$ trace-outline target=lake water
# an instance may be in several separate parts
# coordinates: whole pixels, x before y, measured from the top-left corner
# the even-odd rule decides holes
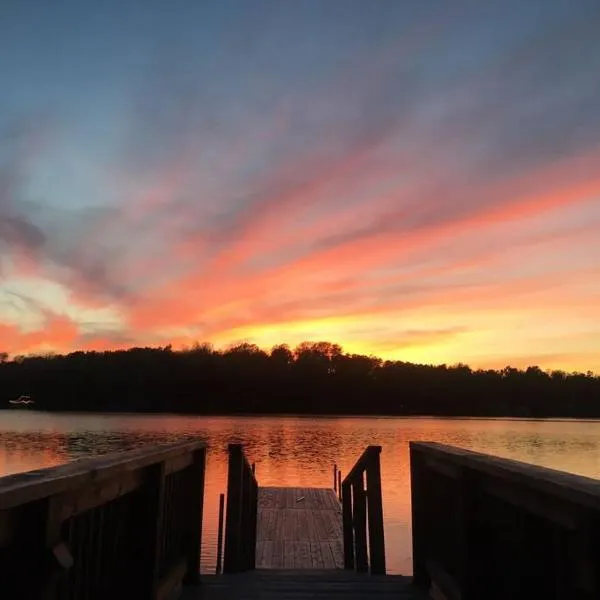
[[[0,410],[0,476],[63,463],[78,458],[149,444],[197,438],[208,443],[202,571],[213,571],[215,562],[218,497],[226,489],[227,443],[243,442],[250,460],[256,462],[258,485],[332,486],[332,467],[336,462],[345,475],[368,444],[382,445],[382,474],[387,566],[390,573],[411,574],[410,493],[408,451],[408,440],[436,441],[593,477],[600,478],[600,421],[550,421],[411,418],[337,417],[204,417],[165,415],[60,414],[21,410]]]

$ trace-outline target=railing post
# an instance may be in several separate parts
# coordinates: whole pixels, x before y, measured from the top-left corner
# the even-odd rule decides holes
[[[162,461],[147,468],[148,478],[142,490],[140,501],[139,523],[139,549],[142,553],[140,563],[140,579],[137,583],[138,589],[138,598],[146,600],[155,600],[157,596],[160,575],[159,570],[159,559],[162,541],[164,516],[165,482],[166,463]]]
[[[343,530],[344,562],[344,569],[354,570],[354,546],[352,498],[352,493],[350,484],[346,482],[341,486],[342,506]]]
[[[216,574],[220,574],[222,569],[222,560],[223,538],[224,512],[224,504],[225,496],[222,492],[219,497],[218,531],[217,551]]]
[[[374,453],[366,470],[367,499],[369,542],[369,548],[370,570],[371,574],[385,574],[386,570],[385,563],[385,551],[383,517],[382,495],[381,486],[380,451]]]
[[[8,549],[0,548],[0,556],[2,560],[2,589],[13,590],[20,590],[24,598],[48,598],[54,600],[56,593],[57,584],[61,574],[71,566],[72,560],[69,550],[63,544],[61,550],[66,550],[66,558],[71,560],[62,565],[56,560],[56,550],[60,543],[61,538],[60,534],[61,526],[60,513],[61,505],[56,496],[35,501],[24,507],[19,507],[23,512],[13,520],[16,536],[16,543]]]
[[[183,584],[194,585],[199,583],[202,531],[206,451],[204,447],[193,452],[192,463],[189,467],[189,476],[187,530],[187,569],[183,580]]]
[[[242,479],[243,483],[242,490],[242,538],[241,542],[242,548],[242,570],[246,570],[250,568],[251,562],[252,544],[251,537],[252,515],[252,492],[251,490],[253,477],[250,469],[246,462],[245,458],[242,458],[242,466],[243,472]]]
[[[353,517],[356,565],[356,570],[360,572],[364,572],[368,571],[367,541],[366,526],[366,499],[364,487],[364,477],[362,472],[359,477],[352,481],[352,495]]]
[[[258,486],[256,480],[253,475],[250,478],[250,504],[251,508],[250,517],[249,547],[250,545],[249,566],[250,569],[255,569],[256,563],[256,551],[257,529],[257,514],[258,492]]]
[[[225,545],[223,567],[224,573],[235,573],[241,570],[240,560],[242,539],[242,523],[243,453],[241,444],[229,444],[228,480],[227,489],[227,508],[225,532]]]
[[[427,492],[425,485],[423,467],[418,449],[410,442],[410,465],[411,489],[412,535],[413,583],[423,588],[429,589],[431,581],[426,565],[428,541],[427,512]]]

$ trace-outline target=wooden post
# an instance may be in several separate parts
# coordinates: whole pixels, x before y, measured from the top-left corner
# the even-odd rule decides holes
[[[162,541],[164,516],[165,484],[165,461],[147,467],[148,477],[140,498],[139,517],[139,549],[142,553],[141,561],[138,557],[140,565],[140,579],[137,583],[138,590],[137,597],[146,600],[155,600],[157,596],[159,583],[159,558]]]
[[[342,498],[343,537],[344,555],[344,568],[352,570],[354,569],[354,545],[352,503],[352,495],[350,483],[344,483],[341,490]]]
[[[426,564],[428,543],[427,536],[428,532],[427,525],[427,490],[425,486],[423,467],[417,450],[411,441],[410,446],[411,503],[412,509],[412,547],[413,569],[413,583],[423,588],[430,589],[431,579]]]
[[[13,546],[8,549],[0,548],[2,580],[2,589],[20,590],[23,598],[29,599],[52,600],[56,597],[56,586],[63,566],[65,572],[71,564],[62,565],[51,559],[56,556],[54,550],[60,543],[60,499],[56,497],[49,497],[31,503],[14,511],[8,511],[7,515],[12,524],[11,529],[16,538]],[[67,548],[67,560],[72,558]]]
[[[256,552],[257,530],[257,515],[258,493],[258,485],[254,476],[252,476],[250,489],[251,491],[250,498],[251,512],[249,538],[250,545],[249,568],[251,569],[255,569],[256,563]]]
[[[337,485],[338,481],[337,476],[337,466],[335,463],[333,466],[333,488],[336,493],[338,490]]]
[[[242,495],[242,537],[241,541],[242,553],[242,566],[241,570],[249,570],[252,559],[251,555],[253,550],[251,538],[252,516],[252,481],[253,477],[250,469],[243,458],[243,474],[242,478],[243,482]]]
[[[205,470],[206,448],[200,448],[193,453],[192,463],[189,467],[188,484],[188,513],[186,526],[187,548],[187,569],[182,582],[188,585],[195,585],[199,583],[201,549]]]
[[[225,543],[223,567],[224,573],[235,573],[241,570],[240,562],[242,539],[242,517],[243,453],[241,444],[229,444],[229,451],[226,522],[225,529]]]
[[[225,496],[222,492],[219,497],[218,531],[217,551],[216,574],[220,574],[222,569],[222,558],[223,536],[224,505]]]
[[[385,552],[382,497],[381,484],[380,454],[378,453],[372,456],[371,461],[366,470],[367,499],[368,519],[369,545],[370,570],[371,574],[385,574],[386,570],[385,561]]]
[[[352,497],[353,513],[354,533],[356,566],[356,570],[360,572],[364,572],[368,571],[367,541],[366,522],[366,499],[362,472],[359,477],[352,482]]]

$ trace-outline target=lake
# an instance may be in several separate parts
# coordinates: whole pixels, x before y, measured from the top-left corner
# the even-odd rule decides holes
[[[48,413],[25,410],[1,410],[0,415],[0,476],[64,463],[73,459],[150,444],[198,438],[208,442],[202,571],[213,571],[215,563],[218,496],[226,489],[227,443],[243,442],[250,460],[255,461],[259,485],[332,486],[332,464],[337,463],[343,474],[347,473],[368,444],[384,446],[381,457],[387,564],[389,573],[411,574],[410,490],[408,452],[408,440],[436,441],[593,477],[600,478],[600,421],[588,421],[350,417],[206,417],[200,416]]]

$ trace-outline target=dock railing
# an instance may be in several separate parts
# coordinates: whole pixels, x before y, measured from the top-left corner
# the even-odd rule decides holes
[[[146,448],[77,461],[61,466],[0,478],[0,580],[2,598],[58,600],[100,600],[125,597],[153,600],[171,598],[183,583],[198,584],[199,577],[205,462],[205,446],[198,441],[172,445]]]
[[[341,489],[343,520],[344,568],[374,574],[385,574],[386,570],[381,483],[380,446],[369,446],[342,482]]]
[[[502,599],[527,600],[541,598],[590,600],[600,598],[600,481],[433,443],[410,442],[411,468],[413,557],[414,583],[430,590],[432,597],[451,600]]]
[[[254,467],[250,465],[245,455],[241,444],[230,444],[228,448],[229,453],[226,510],[225,531],[225,542],[223,566],[223,573],[234,573],[255,569],[258,496],[258,485],[254,471]]]

